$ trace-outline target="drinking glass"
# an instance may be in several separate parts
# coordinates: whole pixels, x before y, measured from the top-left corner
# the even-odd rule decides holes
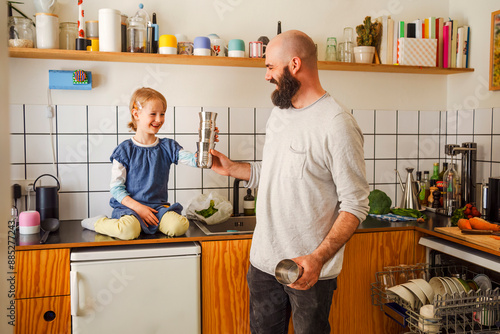
[[[335,37],[330,37],[327,39],[326,48],[326,52],[325,61],[336,61],[337,59],[337,41]]]
[[[398,286],[400,284],[406,283],[408,280],[408,266],[404,264],[402,264],[397,267],[398,274],[397,281]]]
[[[338,42],[337,53],[337,61],[342,62],[344,62],[344,50],[345,42],[340,42],[339,44]]]
[[[417,268],[416,272],[417,274],[417,278],[423,279],[427,281],[429,280],[429,276],[427,272],[427,265],[424,263],[417,263]]]
[[[380,284],[381,290],[385,292],[387,289],[395,285],[394,268],[395,267],[385,267],[383,272],[379,272],[378,275],[377,280]]]

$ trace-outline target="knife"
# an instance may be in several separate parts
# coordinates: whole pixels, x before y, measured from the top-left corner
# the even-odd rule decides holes
[[[478,235],[495,235],[500,236],[500,232],[489,230],[461,230],[461,233],[465,234]]]

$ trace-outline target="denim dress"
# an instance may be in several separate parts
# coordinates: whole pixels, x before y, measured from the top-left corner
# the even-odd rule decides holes
[[[155,215],[159,221],[166,212],[171,211],[181,214],[183,208],[181,204],[177,203],[170,206],[168,202],[168,186],[170,166],[174,163],[178,163],[179,151],[183,148],[174,140],[166,138],[161,138],[156,146],[152,147],[142,147],[134,145],[131,139],[124,141],[115,149],[110,158],[111,161],[116,160],[122,164],[125,168],[127,173],[125,187],[131,198],[142,204],[152,208],[158,211]],[[143,232],[147,234],[153,234],[158,231],[159,225],[153,226],[146,225],[139,215],[134,211],[118,202],[115,198],[110,198],[110,204],[113,209],[112,218],[117,219],[124,215],[133,215],[139,220]]]

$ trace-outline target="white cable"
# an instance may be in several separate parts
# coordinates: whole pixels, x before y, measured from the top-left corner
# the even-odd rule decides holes
[[[27,211],[30,211],[31,204],[30,202],[31,192],[31,191],[28,187],[27,194],[28,194],[27,197]]]
[[[54,171],[54,175],[58,180],[59,181],[56,164],[56,157],[53,132],[53,115],[54,117],[52,106],[51,91],[49,87],[47,90],[47,97],[48,101],[47,110],[47,117],[49,121],[50,131],[50,139],[52,151],[52,157],[53,159],[52,164]]]

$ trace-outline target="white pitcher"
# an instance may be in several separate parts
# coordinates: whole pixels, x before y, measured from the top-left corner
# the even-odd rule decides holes
[[[36,13],[53,13],[55,9],[57,2],[57,0],[33,0],[34,8],[35,6]]]

